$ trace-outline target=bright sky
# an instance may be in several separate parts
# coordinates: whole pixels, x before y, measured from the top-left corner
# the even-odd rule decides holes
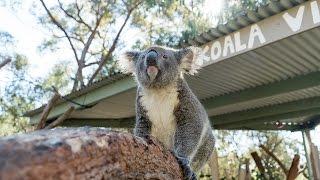
[[[65,53],[55,54],[54,55],[50,53],[44,54],[38,52],[37,48],[41,43],[44,38],[49,35],[37,22],[36,18],[30,13],[29,9],[32,4],[31,0],[23,1],[22,8],[14,12],[10,9],[7,9],[3,7],[0,7],[0,30],[9,32],[15,39],[17,41],[16,46],[17,47],[16,51],[22,54],[26,55],[31,65],[31,71],[33,76],[37,77],[45,75],[52,67],[58,60],[66,60],[65,55],[70,56],[70,52],[66,51]]]
[[[66,49],[53,54],[51,53],[42,54],[37,51],[37,47],[45,37],[49,35],[37,22],[35,17],[30,13],[29,8],[32,7],[32,0],[26,0],[21,7],[23,7],[16,12],[12,12],[12,10],[0,7],[0,31],[6,31],[10,33],[17,41],[17,47],[16,51],[25,55],[26,55],[31,65],[31,75],[34,77],[42,77],[48,73],[55,63],[68,59],[72,56],[71,52]],[[218,13],[222,6],[223,0],[205,0],[204,11],[205,13],[214,17]],[[320,127],[318,126],[316,130],[311,132],[314,141],[320,148]],[[301,134],[300,132],[292,133],[287,132],[290,137],[294,140],[302,141]],[[124,37],[134,37],[137,32],[132,33]],[[243,148],[248,147],[247,141],[240,141],[243,142]],[[1,77],[5,77],[5,74],[0,72],[0,81]],[[212,19],[213,25],[217,22],[213,17]],[[4,83],[1,80],[0,83]]]

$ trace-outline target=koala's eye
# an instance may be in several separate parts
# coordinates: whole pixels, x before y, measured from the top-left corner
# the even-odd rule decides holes
[[[167,59],[168,57],[165,53],[163,56],[164,59]]]
[[[141,58],[144,59],[145,58],[145,54],[144,56],[143,54]]]

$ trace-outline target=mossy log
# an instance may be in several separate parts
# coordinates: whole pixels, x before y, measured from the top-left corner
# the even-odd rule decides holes
[[[0,179],[30,179],[34,180],[39,179],[112,179],[182,179],[182,172],[175,158],[170,151],[166,150],[162,145],[152,138],[147,141],[127,133],[117,132],[102,128],[81,127],[83,128],[58,128],[50,130],[41,130],[30,133],[6,137],[0,139]]]

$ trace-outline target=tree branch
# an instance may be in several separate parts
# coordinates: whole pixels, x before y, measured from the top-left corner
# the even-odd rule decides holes
[[[305,173],[305,171],[307,168],[306,164],[303,169],[298,172],[298,174],[301,174],[302,173],[305,178],[309,179],[308,175]]]
[[[90,31],[92,31],[92,27],[84,21],[82,17],[81,16],[81,11],[83,8],[83,6],[80,8],[78,4],[78,1],[76,0],[75,4],[77,11],[77,15],[79,19],[84,25],[88,27]],[[98,33],[99,35],[99,32]]]
[[[6,58],[3,62],[0,63],[0,69],[4,67],[6,65],[11,62],[11,59],[10,58]]]
[[[62,25],[55,19],[50,11],[47,7],[43,0],[40,0],[42,5],[49,16],[53,24],[54,24],[63,32],[67,39],[70,45],[73,52],[78,65],[78,69],[76,74],[76,78],[79,82],[80,80],[81,85],[85,85],[84,84],[83,80],[82,67],[84,63],[79,61],[78,55],[74,46],[69,35]],[[74,82],[73,90],[77,88],[77,86],[78,82]]]
[[[84,82],[82,74],[82,70],[85,66],[85,59],[90,46],[93,40],[101,21],[103,17],[103,15],[101,15],[97,20],[97,21],[94,28],[91,33],[87,41],[84,45],[84,47],[81,53],[81,56],[79,60],[79,64],[77,72],[77,78],[80,82],[81,87],[85,87]],[[73,91],[76,90],[78,82],[75,82],[74,85]]]
[[[251,155],[254,160],[256,165],[258,168],[258,169],[263,177],[266,179],[264,166],[263,165],[260,157],[257,152],[252,152]]]
[[[99,61],[95,61],[97,62],[93,62],[85,64],[84,68],[85,67],[87,67],[97,64],[99,64]]]
[[[70,108],[57,119],[43,129],[50,129],[55,127],[59,125],[69,117],[75,109],[74,105],[73,107],[72,105]]]
[[[68,41],[70,46],[71,46],[72,50],[77,61],[79,60],[78,57],[77,53],[73,44],[69,35],[60,23],[55,19],[50,11],[47,7],[43,0],[40,0],[41,3],[45,10],[49,16],[52,22],[53,23],[63,32],[66,37]]]
[[[73,36],[69,35],[70,39],[72,39],[77,41],[84,45],[85,45],[85,44],[84,40],[80,37]],[[55,34],[53,34],[53,37],[59,39],[67,38],[67,37],[63,35],[64,36],[59,36]]]
[[[71,14],[65,9],[64,10],[63,5],[60,0],[58,0],[58,3],[60,8],[66,15],[67,16],[72,19],[78,23],[85,25],[90,31],[92,31],[92,27],[83,20],[80,14],[81,12],[81,10],[78,5],[76,1],[76,3],[77,15],[79,19],[78,19]]]
[[[84,65],[85,59],[90,46],[94,38],[97,31],[97,27],[98,28],[103,17],[103,15],[101,15],[97,20],[95,26],[90,35],[87,41],[88,42],[86,42],[81,54],[80,61],[81,62],[83,63],[83,67]]]
[[[291,166],[288,172],[287,179],[288,180],[295,180],[296,178],[299,174],[299,166],[298,168],[299,164],[300,156],[296,154],[295,156],[294,154],[294,158],[293,158]]]
[[[60,97],[61,96],[57,93],[54,94],[54,95],[47,104],[44,109],[42,113],[38,124],[36,128],[36,130],[38,130],[44,128],[45,126],[46,121],[49,114],[51,110],[55,104],[56,102]]]
[[[114,51],[120,37],[120,33],[121,34],[129,19],[132,13],[143,1],[140,1],[129,10],[124,22],[123,23],[116,36],[112,44],[107,53],[101,60],[98,67],[91,77],[88,83],[88,84],[92,84],[94,80],[103,67],[106,63],[107,61],[111,56],[113,52]]]
[[[276,161],[285,174],[286,176],[288,173],[288,171],[284,164],[277,158],[275,154],[268,150],[268,148],[263,145],[258,146],[262,149],[270,156]]]

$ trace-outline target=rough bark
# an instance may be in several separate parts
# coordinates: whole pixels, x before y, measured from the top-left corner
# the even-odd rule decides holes
[[[84,127],[82,128],[58,128],[51,130],[42,130],[30,133],[2,138],[0,140],[0,179],[33,179],[31,180],[44,179],[182,179],[182,172],[174,156],[161,145],[153,139],[146,141],[127,133],[114,132],[104,128],[96,128]]]

